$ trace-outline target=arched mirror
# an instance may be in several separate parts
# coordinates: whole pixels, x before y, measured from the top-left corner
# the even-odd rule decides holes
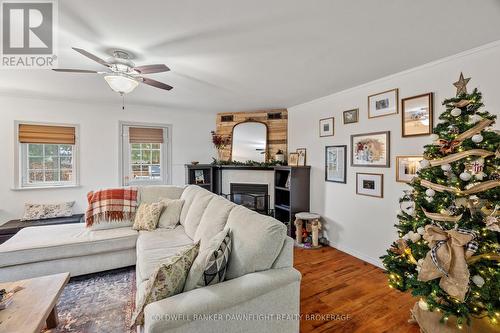
[[[249,121],[247,122],[239,123],[233,127],[232,142],[232,152],[231,159],[234,161],[245,162],[250,160],[260,162],[266,162],[267,140],[267,128],[266,124],[258,122]]]

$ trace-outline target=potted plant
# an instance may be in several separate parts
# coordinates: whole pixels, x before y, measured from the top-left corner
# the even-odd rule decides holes
[[[220,135],[215,132],[216,131],[211,131],[212,138],[212,142],[217,150],[218,154],[218,159],[219,161],[223,160],[223,157],[224,149],[231,144],[231,137],[230,135],[226,136]]]

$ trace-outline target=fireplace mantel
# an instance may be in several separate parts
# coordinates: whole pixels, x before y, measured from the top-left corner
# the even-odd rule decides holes
[[[225,170],[264,170],[273,171],[275,167],[271,166],[268,167],[264,166],[249,166],[231,165],[212,165],[212,168],[218,170],[216,169]]]

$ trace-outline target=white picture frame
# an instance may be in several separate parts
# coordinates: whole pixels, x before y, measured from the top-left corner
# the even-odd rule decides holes
[[[398,100],[399,92],[397,88],[368,96],[368,118],[373,118],[386,116],[399,113],[399,98]]]
[[[379,198],[383,198],[383,174],[367,173],[356,173],[356,194],[366,196],[376,197]]]
[[[421,169],[420,163],[424,158],[420,155],[414,155],[410,156],[396,156],[396,182],[409,183],[413,180],[413,178],[417,176],[417,172]]]
[[[334,136],[334,117],[332,117],[328,118],[320,119],[319,124],[319,136],[322,137]]]

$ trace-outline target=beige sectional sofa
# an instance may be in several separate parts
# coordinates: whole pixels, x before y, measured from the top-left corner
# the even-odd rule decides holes
[[[15,236],[0,246],[0,282],[68,271],[73,276],[129,266],[136,265],[137,299],[143,294],[146,282],[154,268],[186,245],[200,240],[201,247],[227,225],[231,230],[232,248],[225,281],[218,284],[185,292],[148,305],[145,309],[145,321],[144,332],[299,332],[298,314],[299,310],[300,273],[293,268],[293,240],[286,236],[286,228],[282,223],[270,217],[264,216],[237,205],[198,186],[192,185],[187,187],[163,186],[140,187],[139,192],[139,202],[154,202],[162,198],[181,199],[185,201],[180,218],[180,224],[173,229],[159,228],[153,231],[135,231],[128,227],[103,230],[89,231],[82,225],[62,225],[24,228]]]

